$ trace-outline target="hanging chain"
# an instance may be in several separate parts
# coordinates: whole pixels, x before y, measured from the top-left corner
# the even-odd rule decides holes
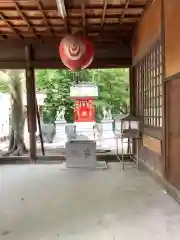
[[[78,84],[79,83],[79,79],[80,71],[76,71],[74,75],[73,73],[73,82],[74,84]]]

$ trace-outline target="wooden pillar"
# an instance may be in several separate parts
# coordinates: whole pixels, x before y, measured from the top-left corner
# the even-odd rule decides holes
[[[135,93],[136,95],[135,91],[136,91],[135,85],[135,81],[134,76],[135,78],[134,73],[134,67],[130,67],[129,70],[129,77],[130,93],[130,113],[135,116]]]
[[[27,101],[27,108],[28,128],[29,135],[30,149],[30,159],[31,161],[35,161],[36,159],[36,97],[35,84],[35,80],[34,69],[31,63],[33,57],[32,52],[33,54],[33,50],[31,45],[29,45],[25,47],[25,51],[26,61],[27,62],[26,67],[26,81]]]
[[[163,171],[164,177],[168,179],[169,177],[169,167],[167,159],[168,153],[168,146],[166,146],[167,142],[167,131],[168,124],[167,119],[168,121],[166,110],[166,94],[165,79],[166,75],[165,68],[165,1],[163,0],[161,0],[161,34],[162,50],[161,55],[162,53],[162,72],[163,84],[162,82],[163,90],[163,130],[162,147],[162,151],[163,167]]]
[[[134,68],[132,65],[129,69],[129,77],[130,93],[130,113],[135,116],[136,114],[135,107],[136,109],[136,98],[135,93],[136,95],[135,80]],[[137,141],[134,140],[136,139],[133,139],[132,144],[132,152],[133,154],[137,154]]]

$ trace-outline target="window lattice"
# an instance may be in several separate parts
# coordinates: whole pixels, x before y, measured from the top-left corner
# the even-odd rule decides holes
[[[137,64],[135,67],[136,77],[136,115],[143,118],[144,124],[149,126],[156,127],[162,127],[162,119],[163,113],[162,109],[163,103],[162,89],[163,85],[162,64],[162,44],[158,41],[152,48],[150,52],[145,55]]]

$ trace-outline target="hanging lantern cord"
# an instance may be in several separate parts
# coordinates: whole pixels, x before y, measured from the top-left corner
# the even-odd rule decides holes
[[[80,83],[79,82],[79,73],[77,72],[76,71],[74,75],[73,73],[73,82],[76,84]]]
[[[80,74],[79,73],[81,72],[77,71],[76,74],[76,84],[80,83],[79,82],[79,76]]]

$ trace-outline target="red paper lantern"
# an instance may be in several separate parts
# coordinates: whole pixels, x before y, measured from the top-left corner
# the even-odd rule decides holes
[[[82,41],[83,41],[86,47],[87,51],[85,56],[83,57],[85,57],[84,62],[84,66],[83,64],[82,69],[84,69],[88,67],[92,62],[94,57],[94,47],[91,41],[89,41],[89,39],[85,37],[82,37]]]
[[[78,70],[83,69],[89,66],[91,63],[93,59],[94,55],[94,49],[92,44],[87,38],[83,37],[78,37],[70,35],[68,35],[62,40],[59,47],[59,51],[61,59],[65,66],[72,70]]]

